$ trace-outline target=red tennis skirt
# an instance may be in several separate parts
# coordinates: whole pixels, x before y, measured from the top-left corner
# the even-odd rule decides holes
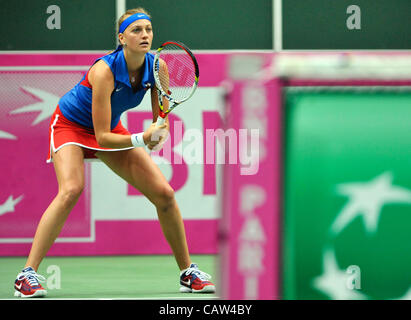
[[[58,152],[63,147],[67,145],[77,145],[83,148],[85,159],[98,159],[94,154],[98,151],[117,151],[131,149],[133,148],[113,149],[103,148],[98,145],[95,135],[94,130],[80,125],[71,121],[64,117],[59,108],[58,105],[50,120],[49,133],[49,148],[47,160],[48,163],[52,162],[51,152]],[[127,135],[132,134],[125,128],[124,128],[120,121],[116,127],[111,132],[118,134]]]

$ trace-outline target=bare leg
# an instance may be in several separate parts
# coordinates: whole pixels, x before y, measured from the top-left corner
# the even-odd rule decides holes
[[[178,206],[174,197],[174,192],[157,166],[143,148],[136,148],[130,150],[114,152],[98,152],[96,155],[110,168],[127,182],[145,195],[156,207],[159,220],[163,233],[169,244],[172,250],[180,270],[188,268],[191,263],[186,239],[184,226],[181,214]]]
[[[25,266],[30,266],[37,271],[38,267],[59,234],[69,214],[80,196],[84,186],[84,161],[83,152],[80,147],[73,145],[64,146],[59,152],[53,154],[53,161],[58,182],[59,188],[57,195],[43,214],[36,231],[33,241],[30,253]]]

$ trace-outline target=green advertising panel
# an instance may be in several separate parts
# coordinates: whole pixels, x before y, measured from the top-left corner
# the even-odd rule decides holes
[[[411,49],[411,30],[410,26],[411,0],[406,0],[340,0],[336,1],[326,0],[283,0],[283,49]]]
[[[411,299],[411,137],[411,91],[385,88],[331,89],[288,88],[285,94],[285,131],[284,222],[284,240],[283,299]]]

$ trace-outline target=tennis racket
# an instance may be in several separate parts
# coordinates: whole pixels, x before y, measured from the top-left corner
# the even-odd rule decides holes
[[[199,75],[199,69],[198,64],[194,55],[187,46],[180,42],[174,41],[167,41],[158,48],[154,58],[153,68],[159,103],[159,116],[155,126],[160,126],[164,124],[167,114],[180,104],[192,97],[198,85]],[[165,110],[163,102],[166,99],[173,104]]]

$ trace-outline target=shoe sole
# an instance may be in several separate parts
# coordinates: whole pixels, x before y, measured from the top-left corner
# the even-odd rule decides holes
[[[187,287],[183,286],[180,287],[180,293],[215,293],[215,286],[213,285],[207,285],[209,286],[205,286],[203,289],[199,290],[191,289]]]
[[[30,295],[25,295],[19,291],[15,291],[14,295],[15,297],[26,298],[44,297],[47,295],[47,291],[45,290],[37,290],[34,294]]]

